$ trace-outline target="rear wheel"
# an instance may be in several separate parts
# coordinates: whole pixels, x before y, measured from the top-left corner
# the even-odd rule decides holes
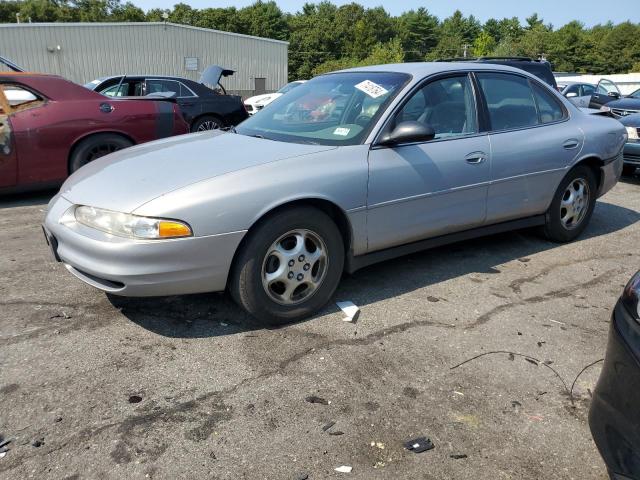
[[[235,301],[253,316],[270,325],[279,325],[302,319],[314,313],[327,303],[335,291],[343,271],[344,259],[344,247],[341,234],[333,221],[323,212],[311,207],[296,207],[273,215],[260,222],[250,233],[237,258],[230,278],[229,289]]]
[[[124,148],[132,146],[133,142],[126,138],[116,134],[106,134],[95,134],[81,141],[74,149],[71,155],[69,165],[70,174],[74,172],[91,161]]]
[[[199,132],[224,128],[225,126],[224,122],[217,117],[213,116],[203,116],[198,119],[192,124],[191,128],[191,132]]]
[[[579,236],[585,229],[592,215],[596,199],[596,179],[594,173],[589,167],[582,165],[571,170],[562,181],[555,194],[550,207],[546,214],[546,223],[544,227],[545,236],[552,241],[561,242],[569,242]]]

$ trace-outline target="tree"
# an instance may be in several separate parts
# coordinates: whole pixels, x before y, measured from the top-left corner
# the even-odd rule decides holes
[[[243,33],[266,38],[271,38],[281,40],[285,40],[288,36],[288,26],[285,17],[283,13],[274,1],[265,2],[258,0],[253,4],[237,11],[237,17],[238,25]]]
[[[405,55],[407,61],[422,61],[426,56],[438,44],[438,32],[439,22],[437,18],[429,13],[426,9],[421,7],[417,10],[411,10],[402,14],[398,19],[396,27]]]
[[[491,52],[495,49],[496,45],[495,39],[487,32],[483,30],[474,40],[472,52],[474,57],[488,56]]]
[[[317,75],[333,71],[360,66],[376,65],[394,63],[402,63],[404,60],[404,52],[400,38],[395,38],[385,43],[378,43],[372,50],[370,55],[363,59],[359,60],[353,57],[344,57],[327,61],[315,67],[313,71],[313,75]]]

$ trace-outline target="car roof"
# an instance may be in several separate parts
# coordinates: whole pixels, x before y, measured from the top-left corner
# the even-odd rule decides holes
[[[490,71],[494,71],[498,70],[507,72],[518,73],[523,73],[523,70],[509,66],[500,64],[473,62],[409,62],[407,63],[389,64],[360,67],[356,67],[338,71],[341,72],[383,72],[404,73],[412,75],[416,77],[422,77],[443,72],[456,71],[468,71],[472,70],[477,71],[485,70]],[[530,73],[525,71],[524,73]]]

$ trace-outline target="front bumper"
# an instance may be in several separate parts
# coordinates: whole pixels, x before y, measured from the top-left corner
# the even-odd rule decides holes
[[[624,165],[632,165],[640,168],[640,140],[630,140],[625,144],[623,153],[624,157]]]
[[[619,301],[615,308],[611,325],[605,361],[598,383],[594,392],[589,414],[589,423],[594,440],[613,478],[640,480],[640,326]]]
[[[219,291],[224,290],[234,254],[246,231],[209,236],[183,238],[171,240],[134,240],[111,235],[74,222],[63,224],[59,220],[74,205],[59,195],[51,201],[44,225],[45,233],[54,239],[54,251],[58,258],[71,273],[86,283],[107,292],[125,296],[157,296]]]

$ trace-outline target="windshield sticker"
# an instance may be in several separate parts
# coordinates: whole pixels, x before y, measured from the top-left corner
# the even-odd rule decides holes
[[[347,136],[349,134],[350,130],[350,128],[339,127],[335,129],[333,133],[335,135],[343,136]]]
[[[369,80],[366,80],[354,86],[356,88],[362,91],[368,95],[373,98],[377,98],[388,93],[388,90],[381,86]]]

